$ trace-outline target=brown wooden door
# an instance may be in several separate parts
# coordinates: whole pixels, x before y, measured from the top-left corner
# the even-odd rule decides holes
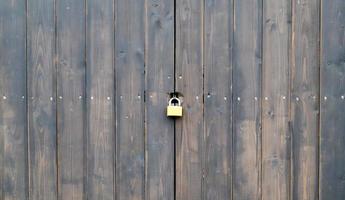
[[[345,2],[340,0],[45,0],[2,0],[0,4],[0,200],[220,200],[345,200],[345,120],[344,116],[345,108]],[[183,117],[174,119],[166,117],[167,103],[172,92],[178,93],[183,105]]]

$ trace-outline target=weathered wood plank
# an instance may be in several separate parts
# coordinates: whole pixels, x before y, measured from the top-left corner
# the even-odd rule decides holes
[[[86,27],[86,59],[87,63],[86,76],[86,83],[87,109],[86,120],[88,125],[86,135],[87,139],[87,179],[86,187],[87,199],[93,199],[112,200],[115,198],[114,189],[114,165],[115,143],[115,116],[114,109],[115,109],[114,100],[114,19],[113,0],[105,0],[101,1],[93,0],[87,0],[86,4],[87,8]]]
[[[151,0],[146,2],[147,10],[146,18],[147,22],[147,35],[146,56],[147,60],[146,65],[146,152],[146,199],[155,200],[163,199],[168,200],[174,200],[174,120],[166,118],[166,109],[169,93],[174,91],[174,5],[174,1],[168,0],[159,1]]]
[[[232,187],[231,183],[232,161],[232,97],[231,93],[232,77],[232,53],[231,48],[232,44],[233,26],[232,20],[233,10],[233,1],[225,0],[206,0],[204,8],[204,24],[205,28],[204,39],[204,92],[207,96],[204,100],[204,135],[197,133],[203,138],[204,146],[204,165],[203,195],[202,199],[207,199],[211,200],[218,199],[231,199],[232,196],[231,191]],[[189,134],[188,132],[183,134]]]
[[[202,199],[203,160],[204,125],[203,122],[203,13],[203,5],[202,1],[196,0],[181,0],[176,2],[176,44],[175,51],[176,57],[175,64],[175,68],[176,91],[183,93],[183,107],[184,109],[183,118],[176,120],[176,199],[198,200]]]
[[[319,29],[320,25],[319,21],[320,1],[316,0],[303,1],[295,0],[293,2],[292,14],[293,18],[292,23],[292,43],[291,86],[291,121],[292,132],[293,172],[292,176],[293,192],[293,199],[307,199],[311,200],[318,199],[318,143],[319,121],[319,55]]]
[[[233,166],[234,164],[233,183],[233,199],[260,199],[261,195],[261,100],[261,88],[262,44],[262,0],[256,0],[245,1],[241,0],[235,0],[234,5],[234,24],[233,66],[233,105],[234,155]],[[251,17],[248,17],[249,12]]]
[[[140,0],[117,0],[115,6],[116,10],[115,14],[115,36],[116,40],[115,44],[116,88],[116,199],[121,200],[137,200],[145,198],[144,187],[145,182],[144,178],[145,168],[145,151],[144,147],[145,141],[145,128],[144,123],[145,109],[144,105],[145,73],[145,2]]]
[[[56,5],[57,29],[57,91],[58,97],[57,108],[58,116],[57,120],[58,148],[58,199],[64,200],[70,199],[79,200],[83,199],[84,195],[83,185],[84,181],[84,154],[84,136],[85,98],[85,9],[84,0],[58,0]]]
[[[26,89],[26,21],[25,1],[0,1],[0,199],[7,200],[26,199],[27,193],[27,144]]]
[[[345,151],[345,120],[344,116],[345,110],[345,101],[344,97],[345,93],[345,42],[345,1],[341,0],[334,0],[330,1],[322,0],[322,16],[321,59],[321,99],[320,140],[320,195],[320,199],[324,200],[329,199],[345,199],[345,159],[344,155]]]
[[[262,198],[266,200],[273,200],[288,199],[290,192],[290,135],[288,123],[289,121],[289,104],[290,100],[289,95],[289,77],[290,65],[289,58],[291,19],[291,0],[268,0],[263,2],[263,59],[262,102]]]
[[[56,150],[56,72],[54,59],[55,55],[55,17],[54,0],[32,0],[27,2],[27,35],[27,70],[28,84],[28,117],[29,139],[29,199],[36,200],[53,200],[57,199],[57,173]]]

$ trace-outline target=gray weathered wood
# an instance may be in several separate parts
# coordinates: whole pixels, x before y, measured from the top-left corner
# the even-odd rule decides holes
[[[84,0],[58,0],[56,5],[57,33],[57,92],[58,96],[57,107],[58,117],[57,115],[58,155],[58,199],[65,200],[70,199],[79,200],[83,199],[84,193],[83,187],[84,167],[84,140],[84,135],[85,99],[85,9]]]
[[[156,199],[179,200],[222,199],[263,199],[267,200],[306,199],[345,199],[345,135],[345,77],[345,30],[345,4],[343,0],[168,0],[11,0],[0,1],[0,200],[23,199],[41,200],[74,199],[116,199],[121,200]],[[174,120],[166,117],[165,111],[170,91],[182,92],[184,117]]]
[[[290,83],[289,75],[290,67],[289,56],[291,20],[291,0],[268,0],[263,2],[263,56],[262,105],[262,198],[266,200],[284,200],[289,198],[290,190],[290,148],[289,115],[289,81]]]
[[[319,21],[320,1],[316,0],[302,1],[294,0],[292,11],[292,47],[291,76],[291,115],[292,139],[293,169],[292,179],[293,199],[306,199],[311,200],[318,199],[318,143],[319,121],[319,31],[320,25]]]
[[[87,199],[113,200],[115,198],[114,187],[114,175],[115,134],[114,91],[114,23],[113,19],[114,17],[113,0],[87,0],[86,4],[87,8],[86,29],[86,62],[86,92],[87,112],[86,116],[87,130],[86,135],[87,139],[87,171],[86,192]]]
[[[174,1],[168,0],[159,1],[151,0],[146,2],[147,10],[146,18],[147,22],[147,34],[146,55],[147,60],[146,65],[146,152],[146,199],[155,200],[165,199],[166,200],[174,200],[174,121],[166,117],[166,107],[170,92],[174,91],[174,5]]]
[[[233,1],[225,0],[206,0],[204,7],[204,28],[205,32],[203,33],[204,41],[204,50],[200,51],[204,53],[204,103],[204,131],[203,135],[196,132],[203,140],[204,149],[203,150],[204,176],[202,192],[202,199],[214,200],[215,199],[231,199],[232,193],[231,177],[232,167],[232,103],[231,87],[232,83],[232,53],[231,48],[232,44],[233,26],[232,20],[233,10]],[[182,134],[190,134],[188,131]],[[203,109],[198,112],[202,113]],[[198,86],[203,88],[203,85]]]
[[[56,73],[54,58],[55,54],[55,19],[54,0],[32,0],[27,2],[27,54],[27,68],[28,100],[29,158],[29,199],[36,200],[53,200],[57,199],[57,179],[56,146]]]
[[[345,151],[345,120],[344,116],[345,110],[345,99],[341,98],[345,95],[345,46],[345,1],[341,0],[331,0],[333,1],[322,0],[322,16],[321,59],[321,108],[320,133],[320,199],[324,200],[331,199],[345,199],[345,159],[344,155]]]
[[[27,144],[26,87],[26,29],[25,1],[22,0],[18,1],[0,1],[0,199],[7,200],[25,199],[27,195]]]
[[[176,58],[175,62],[176,72],[175,76],[176,84],[176,91],[181,92],[183,96],[183,117],[176,122],[176,199],[198,200],[202,199],[203,159],[204,128],[203,119],[203,22],[203,5],[202,1],[196,0],[181,0],[176,2],[176,45],[175,50]]]
[[[261,195],[261,86],[262,42],[262,0],[256,0],[245,1],[241,0],[235,0],[234,15],[235,20],[234,29],[233,62],[233,107],[234,153],[233,166],[234,164],[233,181],[233,195],[234,199],[260,199]]]
[[[145,198],[144,188],[145,156],[144,148],[145,140],[144,112],[145,68],[145,2],[140,0],[117,0],[115,6],[115,36],[116,40],[115,44],[116,88],[116,189],[115,193],[118,200],[137,200]]]

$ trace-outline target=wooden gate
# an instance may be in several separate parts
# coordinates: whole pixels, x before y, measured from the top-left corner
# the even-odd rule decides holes
[[[286,200],[290,199],[313,200],[345,200],[345,0],[337,0],[1,0],[0,8],[0,200],[82,200],[159,200],[260,200]],[[165,111],[170,92],[179,92],[183,101],[184,117],[175,120],[166,117]]]

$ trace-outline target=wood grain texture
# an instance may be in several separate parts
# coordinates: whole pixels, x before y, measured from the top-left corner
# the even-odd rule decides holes
[[[262,48],[262,0],[251,0],[249,1],[235,0],[234,5],[234,33],[233,56],[233,110],[234,158],[233,163],[234,167],[233,180],[233,199],[261,199],[261,102]],[[251,17],[247,16],[249,12]]]
[[[146,1],[147,10],[146,17],[147,22],[146,33],[147,37],[146,52],[146,108],[146,184],[146,199],[155,200],[163,199],[168,200],[174,200],[174,121],[166,117],[166,110],[169,93],[174,91],[174,2],[170,0],[157,1],[153,0]]]
[[[340,0],[103,0],[2,0],[0,4],[0,199],[9,200],[23,199],[38,200],[77,199],[118,200],[165,199],[170,200],[231,199],[278,200],[295,199],[312,200],[345,199],[345,119],[345,2]],[[184,117],[174,120],[166,117],[165,111],[170,92],[175,90],[182,94]]]
[[[116,88],[116,199],[121,200],[139,200],[145,198],[144,186],[145,182],[145,151],[144,147],[145,141],[145,128],[144,124],[145,108],[144,106],[145,74],[145,2],[140,0],[117,0],[115,7],[116,8],[115,15],[115,36],[116,40],[115,44]]]
[[[319,31],[320,25],[319,19],[320,9],[320,1],[316,0],[302,1],[294,0],[292,11],[292,40],[291,89],[291,114],[292,138],[293,170],[292,179],[293,199],[300,199],[311,200],[318,199],[318,146],[319,124],[319,39],[320,35]]]
[[[203,160],[204,127],[203,120],[203,30],[203,5],[202,1],[196,0],[181,0],[176,2],[176,45],[175,49],[176,57],[175,63],[176,91],[181,92],[183,96],[183,118],[176,120],[176,199],[198,200],[202,199]]]
[[[87,0],[86,37],[87,42],[86,47],[87,72],[86,77],[87,113],[86,119],[88,124],[87,131],[87,180],[86,187],[87,199],[112,200],[115,198],[114,187],[114,175],[115,138],[114,87],[114,19],[113,0],[105,0],[101,1],[93,0]]]
[[[341,0],[336,0],[330,1],[322,0],[322,15],[321,60],[321,108],[320,133],[320,199],[324,200],[329,199],[345,199],[345,160],[344,156],[345,150],[345,120],[344,116],[345,110],[345,101],[341,96],[345,95],[345,34],[345,1]]]
[[[7,200],[26,199],[27,193],[27,144],[26,89],[26,20],[25,1],[1,1],[0,4],[0,199]]]
[[[54,0],[33,0],[27,2],[27,53],[28,101],[29,157],[29,199],[36,200],[53,200],[57,199],[57,174],[56,151],[56,88],[55,49],[55,17]]]
[[[206,0],[204,7],[204,31],[204,91],[205,100],[204,109],[204,133],[203,137],[204,149],[204,155],[203,159],[204,167],[204,175],[202,193],[203,197],[199,199],[207,199],[211,200],[220,199],[231,199],[232,195],[231,175],[232,169],[232,104],[231,85],[232,87],[232,53],[231,49],[232,45],[233,25],[232,21],[233,9],[233,1],[225,0]],[[199,137],[203,136],[199,132]],[[187,131],[183,134],[189,134]]]
[[[290,148],[289,113],[289,81],[290,83],[289,74],[290,69],[289,54],[290,43],[291,21],[291,0],[268,0],[263,2],[263,66],[262,95],[263,99],[262,108],[262,198],[266,200],[284,200],[289,198],[290,190]]]
[[[57,108],[58,116],[57,120],[58,148],[58,199],[65,200],[71,199],[78,200],[83,199],[84,195],[83,182],[84,184],[84,154],[84,135],[85,99],[85,9],[84,0],[59,0],[56,5],[57,31],[57,91],[58,97]]]

